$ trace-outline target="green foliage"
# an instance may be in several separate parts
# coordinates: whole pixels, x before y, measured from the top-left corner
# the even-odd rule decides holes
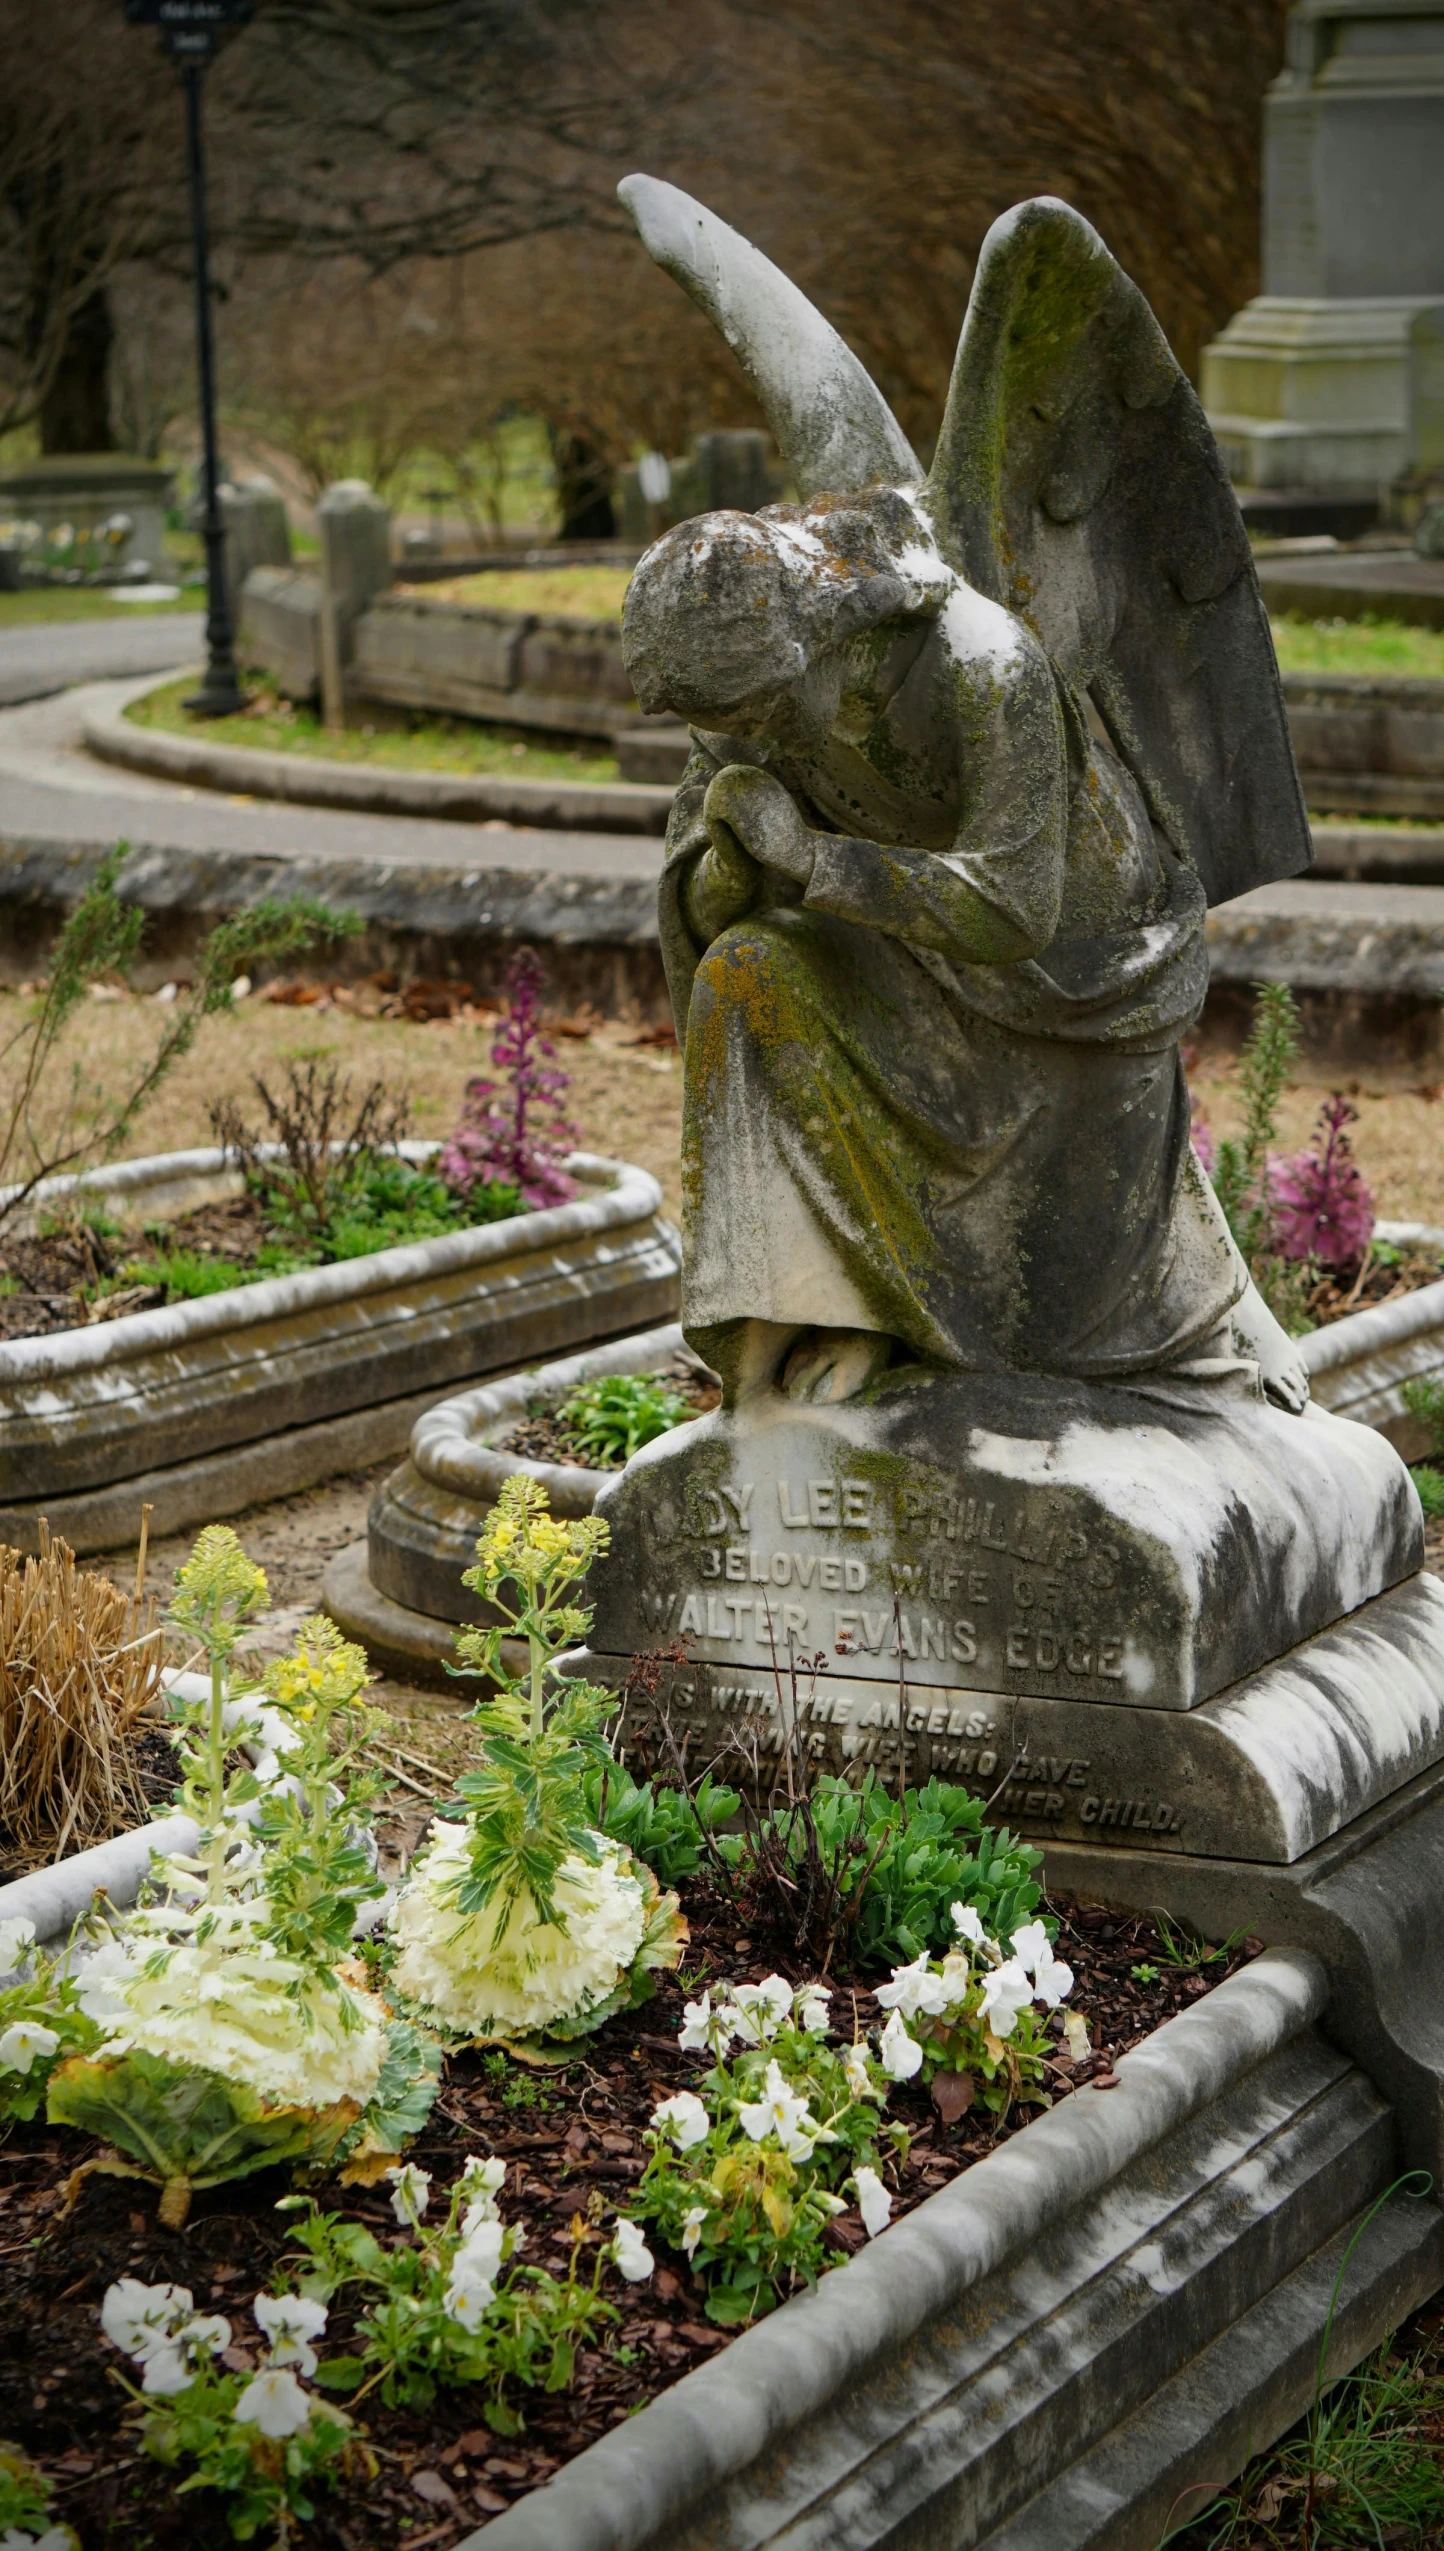
[[[483,1912],[499,1891],[506,1911],[528,1893],[542,1921],[565,1928],[555,1896],[556,1875],[571,1854],[595,1866],[600,1856],[582,1778],[587,1767],[608,1760],[601,1730],[616,1706],[612,1695],[582,1681],[564,1682],[548,1697],[545,1684],[557,1657],[585,1637],[593,1616],[570,1599],[610,1537],[607,1525],[593,1516],[561,1522],[549,1516],[547,1495],[539,1483],[520,1473],[506,1481],[477,1546],[477,1565],[463,1577],[500,1615],[492,1626],[459,1633],[460,1671],[487,1675],[497,1694],[474,1712],[484,1737],[481,1767],[456,1783],[468,1819],[470,1872],[456,1893],[461,1914]],[[530,1664],[525,1678],[513,1674],[502,1657],[503,1641],[525,1640]]]
[[[709,1771],[691,1796],[665,1785],[638,1784],[619,1761],[590,1764],[582,1777],[589,1815],[598,1829],[630,1850],[635,1858],[650,1868],[662,1886],[673,1886],[696,1874],[706,1854],[706,1838],[736,1815],[740,1794],[714,1782]]]
[[[960,1898],[976,1910],[986,1929],[1003,1939],[1031,1916],[1040,1900],[1040,1851],[986,1825],[984,1803],[967,1790],[932,1779],[899,1802],[870,1768],[857,1788],[838,1776],[822,1775],[810,1786],[811,1821],[824,1866],[844,1882],[842,1932],[850,1956],[865,1967],[892,1966],[952,1945],[951,1905]],[[803,1810],[778,1804],[771,1810],[769,1841],[798,1868],[808,1839]],[[756,1840],[750,1837],[723,1837],[719,1849],[745,1880],[758,1855]]]
[[[51,2075],[72,2056],[88,2054],[100,2043],[101,2031],[79,2008],[76,1987],[65,1962],[36,1955],[27,1960],[13,1981],[0,1985],[0,2139],[16,2124],[30,2123],[43,2108]]]
[[[50,2528],[50,2514],[53,2485],[17,2444],[0,2440],[0,2541],[11,2551],[25,2551],[43,2533],[56,2550],[61,2542],[79,2551],[77,2538],[69,2526]]]
[[[615,1374],[582,1384],[563,1402],[557,1414],[577,1451],[595,1468],[621,1467],[638,1449],[697,1413],[690,1400],[651,1376]]]
[[[1242,1135],[1220,1140],[1212,1181],[1235,1240],[1267,1300],[1266,1279],[1283,1274],[1269,1256],[1270,1208],[1267,1154],[1277,1135],[1279,1103],[1299,1049],[1299,1015],[1294,996],[1286,985],[1261,983],[1254,987],[1255,1017],[1240,1058],[1239,1077],[1244,1106]]]
[[[191,2190],[219,2184],[286,2161],[302,2159],[323,2167],[355,2121],[356,2111],[340,2103],[330,2110],[268,2106],[255,2092],[216,2074],[137,2050],[121,2056],[76,2057],[57,2067],[49,2079],[47,2119],[92,2135],[130,2155],[141,2175],[159,2180],[166,2193],[161,2219],[182,2220]]]
[[[265,1270],[244,1268],[225,1258],[204,1256],[183,1248],[158,1251],[155,1255],[127,1260],[120,1270],[121,1282],[165,1287],[168,1301],[197,1299],[228,1290],[244,1283],[258,1281]]]
[[[749,2010],[724,2002],[713,2016],[719,2059],[697,2088],[710,2121],[704,2138],[685,2147],[664,2121],[648,2135],[652,2153],[629,2210],[689,2257],[707,2284],[706,2316],[727,2327],[747,2323],[774,2309],[796,2283],[814,2284],[827,2265],[825,2229],[845,2204],[836,2193],[856,2170],[877,2168],[880,2134],[890,2134],[889,2153],[908,2144],[904,2129],[883,2130],[881,2113],[888,2097],[887,2077],[871,2053],[850,2049],[850,2062],[802,2023],[801,2009],[777,2019],[753,1993]],[[754,2037],[729,2056],[725,2051],[739,2017]],[[805,1986],[794,2001],[805,2007]]]
[[[52,948],[47,989],[0,1048],[6,1087],[0,1098],[0,1184],[13,1181],[17,1192],[0,1206],[0,1227],[18,1215],[40,1181],[90,1160],[107,1160],[120,1147],[162,1082],[192,1046],[203,1020],[233,1008],[231,984],[261,963],[350,935],[362,926],[358,916],[334,912],[312,897],[266,898],[213,929],[198,951],[193,982],[172,1006],[149,1058],[95,1106],[92,1091],[82,1089],[78,1068],[64,1097],[52,1086],[65,1030],[91,984],[127,970],[139,947],[145,922],[139,906],[122,900],[116,881],[130,845],[122,841],[106,855]]]
[[[316,1614],[302,1623],[292,1652],[266,1669],[265,1693],[284,1715],[285,1744],[280,1757],[287,1778],[267,1788],[254,1829],[265,1848],[266,1934],[283,1954],[302,1962],[343,1957],[350,1949],[357,1908],[385,1893],[363,1839],[365,1823],[385,1784],[380,1774],[361,1767],[387,1720],[363,1704],[368,1668],[363,1649],[346,1641],[326,1616]]]
[[[445,2222],[429,2233],[413,2218],[413,2238],[388,2250],[363,2226],[306,2203],[293,2228],[303,2259],[297,2276],[302,2292],[324,2302],[344,2287],[361,2285],[372,2298],[356,2324],[353,2352],[321,2362],[316,2378],[326,2389],[359,2397],[376,2387],[388,2406],[425,2409],[441,2387],[480,2386],[484,2421],[503,2437],[521,2433],[525,2422],[514,2396],[517,2390],[561,2391],[571,2382],[579,2346],[618,2314],[598,2290],[605,2254],[599,2242],[591,2279],[579,2275],[581,2249],[596,2237],[577,2220],[566,2278],[516,2263],[517,2234],[499,2225],[488,2199],[476,2206],[472,2175],[464,2174],[453,2190]],[[478,2238],[477,2213],[496,2236],[485,2271],[474,2269],[468,2294],[467,2253]]]
[[[1416,1464],[1411,1467],[1411,1473],[1426,1521],[1434,1521],[1444,1514],[1444,1472],[1428,1464]]]
[[[139,2430],[142,2449],[169,2470],[188,2469],[179,2491],[214,2489],[225,2497],[228,2527],[237,2540],[248,2541],[267,2528],[278,2550],[291,2540],[291,2519],[305,2524],[316,2514],[316,2489],[334,2487],[344,2476],[360,2480],[375,2471],[374,2459],[356,2437],[345,2411],[315,2400],[305,2426],[283,2439],[269,2438],[254,2425],[238,2422],[235,2411],[250,2378],[209,2366],[181,2393],[148,2408]]]
[[[1405,1410],[1431,1432],[1431,1452],[1444,1451],[1444,1380],[1436,1376],[1417,1376],[1403,1384],[1401,1396]]]
[[[439,2042],[405,2018],[393,2018],[388,2031],[388,2050],[375,2090],[357,2124],[338,2149],[338,2157],[350,2160],[355,2154],[399,2153],[424,2128],[439,2091],[443,2057]]]

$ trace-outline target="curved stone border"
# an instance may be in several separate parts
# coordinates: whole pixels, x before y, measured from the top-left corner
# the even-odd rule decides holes
[[[1328,1992],[1323,1967],[1309,1954],[1280,1949],[1265,1954],[1118,2061],[1116,2090],[1083,2089],[968,2169],[808,2293],[794,2298],[457,2547],[470,2551],[699,2551],[704,2542],[836,2551],[876,2543],[1123,2546],[1158,2540],[1157,2473],[1096,2532],[1059,2509],[1047,2525],[1034,2512],[1134,2416],[1151,2417],[1160,2393],[1193,2376],[1210,2340],[1223,2348],[1307,2271],[1388,2168],[1387,2113],[1362,2079],[1310,2035]],[[1441,2226],[1436,2208],[1421,2205],[1407,2235],[1414,2275],[1402,2277],[1391,2249],[1385,2307],[1438,2272]],[[1176,2424],[1165,2419],[1161,2482],[1165,2514],[1176,2468]],[[1109,2382],[1109,2363],[1129,2352],[1128,2321],[1140,2324],[1124,2381]],[[1293,2403],[1274,2400],[1260,2444],[1292,2415]],[[1335,2371],[1362,2349],[1352,2329],[1332,2356]],[[1217,2292],[1224,2248],[1236,2270],[1226,2301]],[[1092,2525],[1106,2513],[1090,2490]]]
[[[570,1164],[588,1192],[574,1202],[177,1304],[0,1346],[0,1532],[33,1548],[41,1513],[77,1547],[100,1548],[131,1538],[142,1494],[192,1473],[183,1521],[210,1492],[216,1467],[263,1444],[300,1455],[305,1477],[286,1477],[287,1488],[329,1475],[325,1429],[337,1433],[338,1467],[398,1450],[419,1410],[456,1385],[674,1310],[680,1253],[654,1177],[631,1165],[577,1152]],[[227,1174],[223,1154],[213,1149],[136,1162],[69,1182],[67,1189],[127,1203],[185,1200]],[[377,1445],[365,1448],[365,1412],[380,1411]],[[426,1160],[437,1146],[411,1143],[406,1155]]]
[[[1300,1341],[1300,1354],[1309,1372],[1313,1395],[1325,1409],[1382,1431],[1406,1460],[1419,1459],[1431,1450],[1435,1437],[1404,1405],[1403,1390],[1410,1381],[1444,1375],[1444,1281],[1348,1315]],[[1376,1228],[1379,1236],[1400,1245],[1416,1242],[1444,1244],[1444,1234],[1427,1226],[1382,1221]]]
[[[519,1472],[538,1480],[546,1489],[553,1513],[566,1516],[590,1515],[598,1490],[616,1475],[614,1471],[551,1463],[498,1451],[481,1438],[508,1419],[525,1413],[539,1396],[559,1401],[584,1382],[612,1375],[641,1373],[686,1349],[682,1329],[675,1323],[493,1382],[444,1401],[418,1419],[411,1435],[411,1461],[423,1480],[459,1498],[485,1505],[494,1503],[506,1479]]]
[[[83,729],[86,748],[101,760],[184,785],[349,811],[481,822],[496,821],[542,829],[660,835],[664,833],[674,794],[672,788],[627,781],[588,783],[391,770],[265,748],[239,746],[139,729],[124,714],[125,706],[176,678],[170,673],[136,682],[118,706],[87,711]]]

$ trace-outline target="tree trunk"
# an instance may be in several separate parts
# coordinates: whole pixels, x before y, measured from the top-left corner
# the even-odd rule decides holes
[[[602,454],[584,434],[566,430],[553,430],[551,440],[558,498],[562,519],[559,537],[563,541],[607,541],[616,537],[616,524],[610,491],[610,467]]]
[[[81,303],[69,321],[59,362],[38,413],[43,454],[49,455],[110,451],[116,448],[109,401],[109,364],[113,335],[108,295],[102,286]]]

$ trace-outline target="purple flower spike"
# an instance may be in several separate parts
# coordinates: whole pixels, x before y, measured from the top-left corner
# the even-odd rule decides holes
[[[507,974],[507,1008],[493,1042],[491,1060],[499,1078],[474,1077],[466,1085],[461,1120],[438,1156],[439,1176],[454,1193],[469,1199],[476,1186],[495,1183],[516,1186],[527,1206],[540,1209],[572,1200],[577,1184],[561,1164],[576,1140],[576,1128],[561,1115],[559,1103],[570,1085],[570,1076],[557,1065],[555,1046],[540,1029],[543,968],[533,950],[524,946],[515,954]]]

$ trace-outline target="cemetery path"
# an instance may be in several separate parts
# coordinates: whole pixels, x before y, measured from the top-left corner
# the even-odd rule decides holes
[[[83,746],[86,712],[119,705],[129,695],[127,682],[91,682],[20,706],[0,707],[0,836],[89,846],[124,838],[153,847],[307,858],[323,855],[412,866],[466,866],[598,877],[653,877],[659,871],[664,847],[659,837],[541,829],[420,817],[352,814],[218,794],[100,763]],[[164,670],[178,661],[174,636],[170,651],[151,670]],[[188,625],[178,617],[148,624],[154,630]],[[0,633],[0,647],[7,639],[37,632]],[[86,623],[67,635],[89,634]]]
[[[199,655],[203,642],[203,616],[200,612],[150,613],[137,611],[134,617],[30,624],[0,629],[0,707],[46,698],[73,685],[107,677],[134,676],[171,669]]]

